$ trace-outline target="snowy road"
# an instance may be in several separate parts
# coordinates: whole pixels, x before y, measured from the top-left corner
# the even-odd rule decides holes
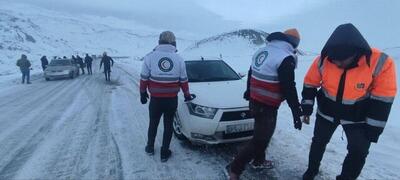
[[[162,179],[223,179],[222,169],[236,150],[235,146],[196,147],[189,144],[180,142],[174,138],[171,145],[173,156],[167,163],[160,163],[158,151],[161,143],[161,136],[159,135],[156,143],[156,156],[150,157],[144,153],[144,146],[146,141],[148,112],[147,107],[140,104],[137,91],[138,73],[122,69],[116,65],[112,73],[112,83],[106,83],[103,74],[96,72],[91,76],[87,75],[80,76],[75,79],[56,80],[47,82],[42,79],[34,80],[32,85],[11,84],[0,88],[0,125],[0,179]],[[159,128],[160,135],[163,128]]]

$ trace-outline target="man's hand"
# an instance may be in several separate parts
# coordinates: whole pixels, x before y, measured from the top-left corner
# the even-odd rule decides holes
[[[185,95],[184,98],[185,99],[184,102],[192,101],[192,100],[196,98],[196,95],[194,94],[188,94],[190,95]]]
[[[302,110],[299,106],[298,108],[295,108],[291,109],[292,112],[294,125],[295,129],[301,130],[302,126],[301,117],[303,113],[302,114]]]
[[[142,94],[141,92],[140,99],[142,104],[146,104],[148,100],[149,97],[147,92],[143,92]]]

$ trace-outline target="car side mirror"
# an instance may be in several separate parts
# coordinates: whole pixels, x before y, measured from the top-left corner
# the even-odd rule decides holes
[[[237,74],[242,78],[246,76],[248,74],[240,72]]]

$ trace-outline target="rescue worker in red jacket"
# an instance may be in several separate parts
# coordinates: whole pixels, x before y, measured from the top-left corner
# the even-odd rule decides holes
[[[303,175],[303,180],[311,180],[318,174],[319,170],[320,162],[323,156],[325,149],[338,125],[342,125],[346,135],[348,144],[347,147],[348,152],[342,166],[341,174],[335,178],[342,180],[351,180],[355,179],[359,176],[364,165],[372,142],[376,143],[386,124],[397,89],[396,84],[395,65],[393,59],[384,53],[377,49],[371,48],[359,31],[351,24],[344,24],[337,27],[330,37],[322,50],[321,55],[316,58],[308,71],[304,80],[304,85],[302,93],[302,108],[305,115],[304,120],[308,121],[310,115],[312,114],[315,96],[317,99],[317,108],[316,119],[309,157],[309,162],[307,171]]]
[[[150,53],[145,56],[143,62],[140,85],[141,101],[142,104],[146,104],[149,97],[147,91],[148,90],[151,95],[149,108],[150,120],[148,131],[148,141],[145,150],[149,155],[154,155],[154,142],[156,137],[158,125],[160,121],[161,116],[164,116],[164,130],[163,139],[160,156],[163,163],[168,160],[172,153],[169,148],[173,131],[173,119],[178,106],[177,95],[181,88],[184,95],[185,101],[191,101],[195,96],[189,92],[188,78],[184,61],[177,53],[175,35],[169,31],[165,31],[160,34],[159,41],[159,45]]]
[[[295,75],[294,71],[297,65],[296,49],[300,40],[300,35],[296,29],[290,29],[283,32],[275,32],[270,34],[267,38],[267,45],[259,50],[254,54],[251,67],[248,76],[248,86],[244,96],[245,99],[250,101],[249,105],[251,111],[255,118],[253,138],[235,158],[233,162],[226,167],[226,172],[230,179],[238,179],[248,163],[252,160],[251,166],[256,169],[272,168],[273,164],[271,161],[265,159],[265,151],[270,141],[275,129],[278,109],[282,101],[286,100],[291,109],[295,128],[300,130],[302,125],[301,118],[302,112],[295,84]]]

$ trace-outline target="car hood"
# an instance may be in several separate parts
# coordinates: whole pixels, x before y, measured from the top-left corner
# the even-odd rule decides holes
[[[189,84],[191,93],[197,96],[192,102],[199,105],[216,108],[229,108],[248,107],[248,102],[243,99],[243,94],[246,89],[246,81],[242,80],[229,81],[213,82],[198,82]]]

